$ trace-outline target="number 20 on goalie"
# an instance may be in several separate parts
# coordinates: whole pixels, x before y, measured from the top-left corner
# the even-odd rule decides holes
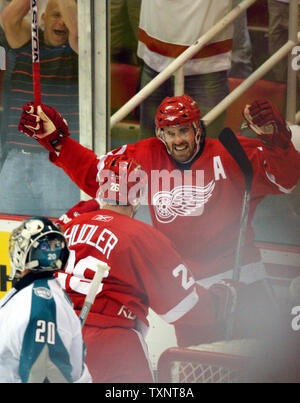
[[[44,320],[38,320],[36,324],[37,328],[36,327],[35,340],[38,343],[45,343],[54,345],[55,343],[55,333],[56,335],[55,328],[55,323],[50,321],[48,323]]]

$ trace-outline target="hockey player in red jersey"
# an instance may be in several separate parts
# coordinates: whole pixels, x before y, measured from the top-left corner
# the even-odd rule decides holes
[[[214,285],[208,290],[197,285],[190,272],[168,238],[151,226],[133,218],[139,206],[146,189],[142,171],[135,161],[123,156],[110,156],[105,162],[99,178],[99,189],[96,196],[102,208],[98,210],[96,201],[82,202],[73,208],[59,220],[64,229],[70,252],[68,264],[64,271],[58,272],[58,279],[73,301],[75,310],[80,312],[91,281],[97,268],[97,261],[103,261],[111,267],[105,275],[83,329],[84,338],[87,346],[87,362],[94,382],[153,382],[151,367],[147,357],[147,348],[142,336],[148,325],[146,318],[149,306],[167,322],[184,327],[183,337],[178,341],[180,345],[188,345],[201,342],[203,336],[201,332],[217,323],[221,324],[228,313],[236,305],[236,296],[239,290],[235,284],[222,282]]]
[[[220,274],[224,277],[231,278],[240,225],[240,215],[245,183],[243,175],[235,161],[217,139],[205,138],[205,129],[201,123],[201,113],[195,101],[186,95],[176,97],[166,98],[159,107],[156,117],[156,137],[146,139],[132,145],[125,145],[105,155],[97,157],[91,150],[87,149],[68,137],[69,133],[66,124],[56,110],[45,105],[35,110],[32,104],[25,104],[19,127],[20,131],[35,138],[50,151],[50,160],[65,171],[76,184],[91,197],[95,197],[98,187],[97,177],[109,155],[122,155],[134,158],[137,162],[141,163],[148,176],[149,187],[148,202],[153,225],[170,239],[188,264],[197,280],[208,279],[212,283],[216,275]],[[250,128],[256,133],[257,139],[238,137],[251,163],[254,173],[250,205],[249,222],[246,235],[241,274],[241,280],[251,282],[265,276],[263,271],[256,276],[255,271],[247,272],[250,263],[261,261],[260,253],[254,243],[254,235],[252,221],[257,205],[269,194],[278,194],[291,193],[300,176],[300,155],[293,145],[290,130],[275,106],[266,100],[257,100],[250,106],[246,106],[244,115]]]

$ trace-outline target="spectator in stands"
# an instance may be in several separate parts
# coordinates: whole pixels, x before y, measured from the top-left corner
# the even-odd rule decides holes
[[[111,60],[114,62],[132,64],[138,64],[136,53],[137,49],[138,35],[138,29],[140,9],[141,0],[110,0],[110,20],[111,28],[110,32],[111,36],[110,40],[111,44]],[[77,5],[76,0],[57,0],[61,9],[63,12],[66,24],[69,30],[69,45],[78,53]]]
[[[251,41],[248,29],[247,13],[245,10],[234,22],[233,46],[232,55],[232,65],[229,74],[229,76],[233,77],[246,78],[253,72],[252,60],[252,48]],[[232,0],[232,8],[234,8],[243,0]]]
[[[68,29],[68,41],[71,48],[78,54],[78,28],[77,5],[77,0],[56,0],[63,18],[64,22]]]
[[[78,188],[57,169],[50,164],[45,157],[45,150],[29,138],[21,137],[17,129],[19,116],[22,106],[28,97],[33,98],[31,42],[31,28],[27,16],[30,6],[30,0],[12,0],[2,13],[2,21],[6,39],[7,57],[7,68],[3,81],[3,112],[1,128],[1,142],[3,147],[2,166],[0,174],[0,186],[1,190],[0,213],[13,214],[58,216],[66,210],[70,204],[78,202],[80,194]],[[40,33],[41,85],[42,101],[59,107],[63,117],[67,120],[74,139],[79,139],[78,86],[78,57],[68,44],[69,31],[65,23],[57,0],[49,0],[41,18],[41,22],[44,28]],[[48,172],[42,176],[41,172]]]
[[[140,14],[141,0],[110,0],[111,46],[111,58],[113,62],[118,62],[132,64],[138,64],[137,53],[138,34],[139,18]]]
[[[141,78],[141,87],[145,86],[172,61],[210,29],[231,10],[232,4],[231,0],[220,1],[216,0],[176,0],[169,2],[162,0],[142,0],[139,31],[138,55],[144,62]],[[212,42],[205,46],[190,60],[184,65],[185,83],[185,93],[195,99],[204,115],[223,99],[229,92],[227,75],[231,65],[231,58],[233,27],[229,26],[214,38]],[[159,105],[165,97],[174,94],[173,79],[170,78],[147,98],[140,106],[140,117],[142,134],[146,137],[152,136],[155,130],[153,118]],[[208,137],[216,137],[223,127],[225,118],[225,112],[213,123],[208,128]]]

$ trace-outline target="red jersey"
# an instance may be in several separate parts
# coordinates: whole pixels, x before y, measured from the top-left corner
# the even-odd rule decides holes
[[[98,291],[96,299],[87,318],[86,324],[102,327],[124,327],[140,329],[141,322],[148,325],[147,318],[149,306],[168,323],[177,324],[187,326],[194,323],[210,324],[214,321],[216,314],[215,303],[210,291],[198,286],[179,255],[172,246],[170,240],[150,225],[113,211],[102,209],[102,210],[86,213],[75,218],[66,228],[65,233],[70,250],[70,256],[67,266],[64,271],[58,272],[58,279],[63,288],[67,291],[73,302],[75,310],[81,309],[91,281],[97,268],[97,261],[104,261],[110,266]]]
[[[148,174],[148,202],[153,225],[171,240],[192,271],[195,278],[199,279],[211,276],[233,268],[234,258],[240,226],[241,209],[244,190],[244,177],[237,164],[220,142],[216,139],[206,139],[204,148],[200,156],[194,159],[191,164],[179,166],[167,152],[163,143],[156,138],[150,138],[131,145],[125,145],[107,154],[123,154],[136,160]],[[265,147],[260,140],[238,137],[253,167],[254,174],[249,215],[249,223],[246,236],[243,264],[260,260],[260,254],[254,243],[254,231],[251,223],[257,206],[267,194],[290,193],[300,177],[300,155],[292,144],[285,150],[277,147]],[[106,156],[97,157],[94,153],[68,138],[59,155],[50,154],[50,160],[65,171],[76,184],[91,197],[95,197],[98,189],[97,176],[98,170],[102,168]]]

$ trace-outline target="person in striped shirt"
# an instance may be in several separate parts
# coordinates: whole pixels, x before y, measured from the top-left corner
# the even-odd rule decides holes
[[[28,97],[33,98],[31,42],[31,26],[26,16],[30,7],[30,0],[12,0],[2,13],[2,21],[5,37],[4,44],[7,50],[7,68],[3,80],[3,112],[1,129],[2,157],[2,168],[0,174],[0,186],[1,190],[0,213],[32,215],[42,215],[55,217],[61,215],[69,206],[78,202],[80,195],[78,188],[45,158],[45,150],[29,138],[21,137],[17,129],[19,114]],[[57,107],[68,122],[71,132],[71,136],[78,141],[79,137],[78,73],[78,56],[68,43],[69,31],[64,21],[64,16],[58,0],[49,0],[41,18],[43,27],[40,31],[41,87],[42,101]]]

